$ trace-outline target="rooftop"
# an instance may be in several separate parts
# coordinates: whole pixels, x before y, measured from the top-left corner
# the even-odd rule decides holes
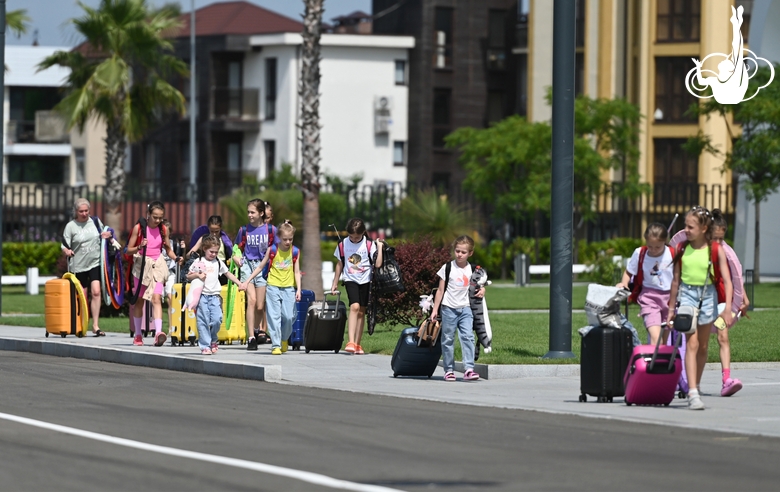
[[[303,28],[303,23],[245,1],[230,1],[210,4],[195,11],[196,36],[223,35],[246,35],[291,32],[301,32]],[[190,13],[182,15],[183,26],[177,37],[185,37],[190,36]]]
[[[61,87],[70,72],[68,68],[57,66],[38,72],[38,64],[45,58],[58,51],[68,51],[72,48],[65,46],[60,47],[52,46],[27,46],[5,45],[5,62],[7,69],[5,76],[5,86]]]

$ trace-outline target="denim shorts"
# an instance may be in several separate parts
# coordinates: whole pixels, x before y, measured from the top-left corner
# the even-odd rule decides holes
[[[241,280],[247,279],[257,267],[262,260],[252,260],[244,258],[242,265],[240,269],[241,276]],[[265,287],[267,284],[267,279],[263,277],[262,272],[255,276],[250,283],[256,287]]]
[[[678,298],[681,306],[689,306],[698,307],[699,303],[699,299],[703,289],[704,291],[702,305],[699,312],[698,323],[700,325],[712,324],[716,319],[718,314],[716,309],[717,301],[717,295],[715,287],[708,282],[706,288],[702,286],[693,286],[680,282],[679,293]]]

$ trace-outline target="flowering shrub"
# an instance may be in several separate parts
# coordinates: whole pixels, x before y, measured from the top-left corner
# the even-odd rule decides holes
[[[403,293],[396,293],[378,299],[377,322],[383,323],[401,324],[405,326],[418,326],[424,317],[419,306],[420,296],[430,294],[432,289],[438,286],[439,279],[436,274],[443,264],[451,260],[449,248],[435,247],[429,238],[424,238],[420,240],[399,242],[395,247],[395,256],[400,268],[405,289]]]

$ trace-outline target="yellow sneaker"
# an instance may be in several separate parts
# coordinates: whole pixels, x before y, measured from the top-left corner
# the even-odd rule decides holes
[[[288,341],[282,341],[281,344],[281,352],[284,353],[288,351]]]
[[[280,355],[282,354],[282,350],[278,347],[274,348],[273,347],[271,354],[274,355]]]

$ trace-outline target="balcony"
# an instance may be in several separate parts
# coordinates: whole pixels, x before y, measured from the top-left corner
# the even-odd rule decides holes
[[[259,114],[259,104],[260,90],[256,88],[238,88],[212,87],[211,112],[212,127],[219,130],[232,131],[258,131],[260,123]]]
[[[65,143],[69,142],[70,135],[66,128],[66,124],[64,118],[59,114],[53,111],[35,111],[35,121],[17,120],[12,120],[8,121],[7,135],[9,145],[21,143],[23,144],[44,143]]]

